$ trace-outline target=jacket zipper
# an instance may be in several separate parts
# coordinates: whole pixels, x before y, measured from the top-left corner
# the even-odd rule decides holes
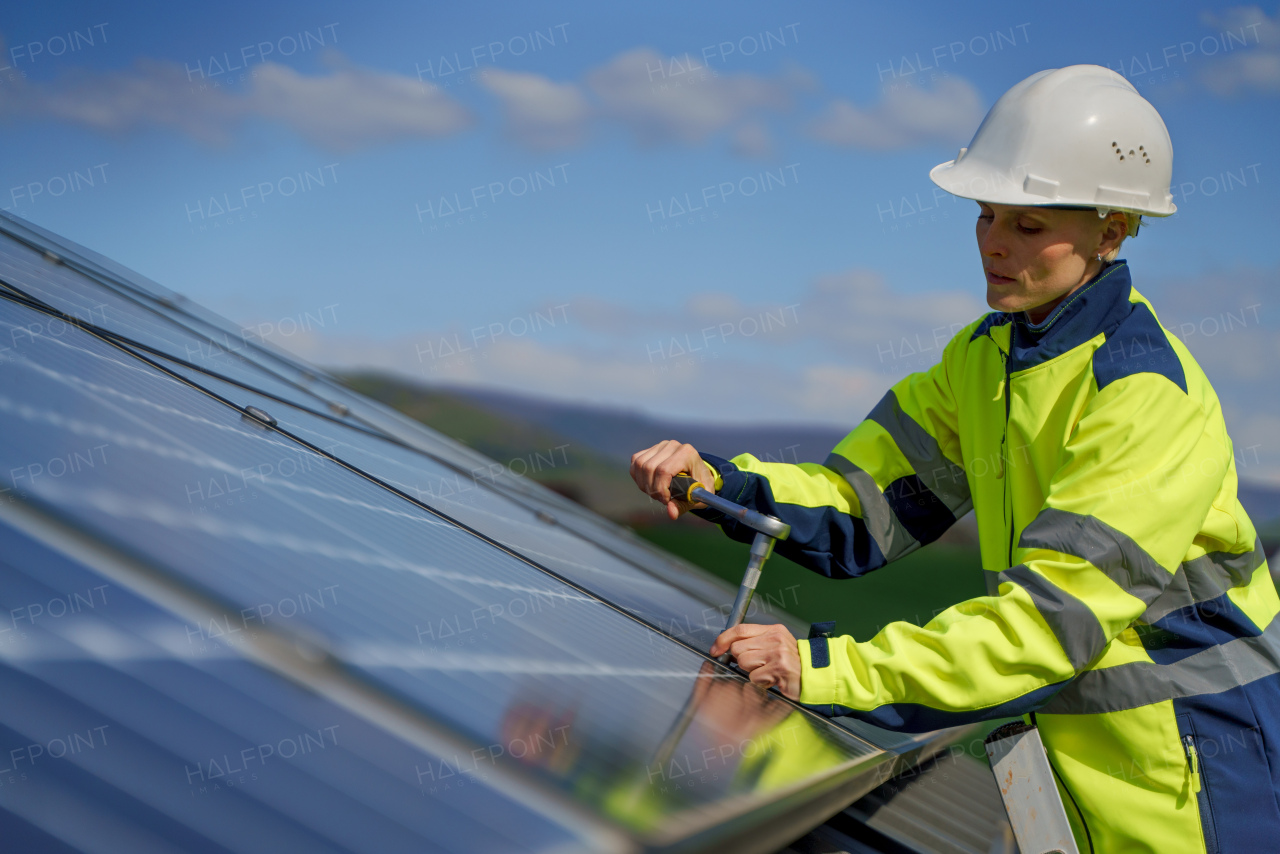
[[[1207,792],[1203,787],[1199,753],[1195,745],[1195,736],[1188,733],[1181,738],[1187,760],[1191,792],[1196,796],[1200,814],[1200,820],[1207,854],[1217,854],[1218,850],[1215,824]]]
[[[1187,735],[1183,737],[1184,751],[1187,757],[1188,764],[1190,775],[1192,792],[1198,794],[1201,790],[1201,780],[1199,768],[1199,760],[1198,753],[1195,747],[1193,736]]]
[[[1004,514],[1009,530],[1006,567],[1012,567],[1015,528],[1011,503],[1009,474],[1007,470],[1007,440],[1011,409],[1011,371],[1012,351],[1015,345],[1016,322],[1011,322],[1009,352],[1000,351],[1005,369],[1005,375],[1002,392],[1005,400],[1005,417],[1000,449],[999,474],[1004,481],[1002,491]]]

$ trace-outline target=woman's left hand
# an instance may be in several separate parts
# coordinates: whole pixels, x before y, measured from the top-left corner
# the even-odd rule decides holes
[[[744,623],[723,632],[716,640],[710,651],[711,656],[718,656],[727,651],[733,655],[739,668],[748,674],[752,682],[765,688],[777,687],[784,696],[797,701],[801,690],[801,665],[796,638],[782,625],[761,625]]]

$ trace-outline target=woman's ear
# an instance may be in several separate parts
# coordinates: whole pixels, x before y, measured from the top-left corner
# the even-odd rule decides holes
[[[1127,217],[1124,213],[1117,211],[1111,211],[1107,218],[1100,234],[1097,254],[1102,257],[1106,257],[1118,248],[1127,235],[1128,229]]]

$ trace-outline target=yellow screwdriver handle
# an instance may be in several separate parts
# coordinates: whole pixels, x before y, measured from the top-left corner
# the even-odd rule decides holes
[[[672,478],[670,490],[673,499],[683,500],[690,504],[695,504],[699,501],[691,496],[693,489],[700,487],[706,490],[706,486],[685,472],[680,472]]]

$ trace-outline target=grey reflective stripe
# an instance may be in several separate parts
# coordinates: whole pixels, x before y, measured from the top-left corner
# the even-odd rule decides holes
[[[1218,598],[1231,589],[1251,584],[1254,572],[1265,562],[1266,558],[1260,539],[1252,551],[1244,553],[1213,552],[1183,563],[1165,593],[1152,603],[1140,619],[1143,623],[1151,624],[1177,610]]]
[[[1137,621],[1139,625],[1149,625],[1175,611],[1185,608],[1193,607],[1196,602],[1190,593],[1186,568],[1186,563],[1182,563],[1170,583],[1162,594],[1153,601]],[[1217,598],[1212,596],[1208,598]]]
[[[1252,551],[1243,553],[1213,552],[1183,563],[1166,591],[1154,601],[1140,619],[1147,624],[1153,623],[1176,610],[1218,598],[1231,589],[1249,585],[1255,572],[1267,559],[1259,538]]]
[[[1084,602],[1059,588],[1025,565],[1019,565],[999,573],[997,583],[1011,581],[1027,591],[1041,615],[1054,633],[1076,671],[1081,671],[1101,654],[1107,643],[1105,634],[1097,618]]]
[[[863,520],[886,561],[892,561],[918,548],[920,544],[902,525],[890,507],[884,495],[870,475],[842,456],[833,453],[828,456],[825,465],[841,474],[851,485],[861,504]]]
[[[984,582],[986,587],[987,595],[992,596],[1000,595],[998,590],[1000,581],[998,577],[998,573],[983,569]]]
[[[1136,708],[1171,699],[1208,694],[1217,694],[1280,672],[1280,619],[1274,618],[1261,636],[1240,638],[1209,648],[1171,664],[1161,665],[1150,662],[1133,662],[1082,673],[1056,695],[1040,712],[1046,714],[1096,714]]]
[[[891,437],[916,475],[952,512],[958,520],[972,508],[972,500],[965,470],[944,455],[937,440],[902,409],[892,389],[880,401],[866,419],[879,424]]]
[[[1237,554],[1222,552],[1211,552],[1185,563],[1191,595],[1207,599],[1215,598],[1233,587],[1247,586],[1252,580],[1254,573],[1267,559],[1260,539],[1256,539],[1253,551]]]
[[[1101,571],[1128,593],[1149,605],[1161,595],[1173,578],[1173,573],[1158,564],[1131,538],[1096,518],[1050,507],[1045,509],[1023,530],[1018,544],[1020,548],[1040,548],[1082,558]]]

